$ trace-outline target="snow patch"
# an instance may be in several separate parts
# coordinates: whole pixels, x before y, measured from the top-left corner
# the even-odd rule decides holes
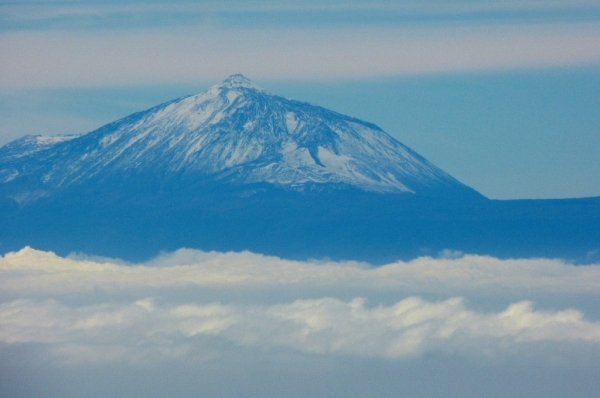
[[[13,171],[8,172],[8,174],[6,177],[2,178],[1,182],[6,183],[11,181],[18,177],[20,173],[16,170],[11,170]]]
[[[298,119],[297,119],[295,114],[291,112],[287,112],[289,113],[286,113],[286,126],[289,133],[293,133],[298,125]]]
[[[225,118],[225,113],[221,111],[222,112],[218,112],[213,115],[209,123],[213,125],[218,123]]]
[[[227,88],[231,89],[236,88],[242,88],[254,90],[259,91],[264,91],[263,89],[253,83],[249,79],[244,76],[240,74],[236,74],[228,77],[228,78],[212,87],[221,88]]]
[[[36,143],[40,145],[51,145],[66,141],[68,141],[77,138],[81,136],[81,134],[75,134],[73,135],[68,135],[46,136],[37,136],[36,139]]]
[[[298,145],[294,142],[288,142],[283,149],[283,162],[293,167],[313,167],[317,165],[314,160],[310,154],[307,148],[303,147],[298,148]]]
[[[114,143],[119,138],[119,134],[118,133],[114,133],[103,137],[100,141],[100,145],[104,148]]]
[[[352,158],[346,155],[337,155],[322,146],[319,146],[317,151],[319,160],[329,170],[327,171],[349,178],[363,180],[364,176],[354,170],[351,164]]]
[[[226,95],[227,100],[228,98],[229,104],[232,104],[235,100],[237,98],[240,96],[240,93],[236,91],[228,91]]]

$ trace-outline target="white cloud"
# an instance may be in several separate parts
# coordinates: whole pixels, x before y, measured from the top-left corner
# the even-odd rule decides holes
[[[375,290],[401,290],[405,291],[454,294],[464,291],[550,293],[600,294],[600,265],[577,266],[554,259],[513,259],[503,260],[485,256],[467,255],[457,258],[441,258],[421,257],[409,262],[398,262],[378,267],[356,262],[310,262],[292,261],[248,252],[234,253],[221,253],[184,249],[160,256],[144,264],[124,265],[118,261],[107,259],[89,259],[84,256],[58,257],[54,253],[25,248],[18,252],[11,252],[0,258],[0,290],[8,294],[49,294],[73,292],[90,292],[100,290],[109,292],[147,289],[193,287],[234,288],[238,287],[259,288],[294,286],[301,288],[335,288],[348,287]]]
[[[227,28],[207,25],[203,27],[88,31],[21,31],[0,33],[0,47],[4,56],[0,60],[0,88],[86,86],[145,84],[217,81],[233,73],[243,73],[254,79],[309,79],[389,76],[524,68],[596,65],[600,62],[600,29],[596,23],[553,23],[521,25],[517,24],[481,26],[393,27],[286,28],[268,27]]]
[[[144,264],[128,265],[109,259],[94,259],[79,255],[62,258],[50,253],[27,248],[0,258],[0,347],[38,343],[53,356],[70,362],[109,361],[133,361],[164,358],[186,358],[215,350],[215,342],[270,351],[284,350],[325,355],[369,357],[394,359],[413,358],[429,353],[456,354],[470,356],[521,355],[543,345],[543,355],[551,355],[561,346],[584,346],[592,350],[600,350],[600,322],[587,319],[578,309],[535,310],[532,303],[523,299],[536,292],[560,298],[565,294],[587,294],[595,299],[600,291],[600,265],[576,266],[549,259],[505,260],[479,256],[465,256],[458,258],[424,258],[377,267],[362,263],[310,262],[291,261],[249,253],[209,253],[184,249],[161,256]],[[475,291],[498,297],[507,291],[521,297],[502,309],[470,309],[462,294]],[[415,295],[414,291],[451,297],[443,300],[427,299]],[[244,291],[254,295],[254,300],[234,296]],[[224,303],[216,291],[227,292],[230,296]],[[281,298],[281,290],[288,291],[297,298]]]
[[[588,344],[593,349],[600,349],[600,323],[587,321],[579,311],[571,310],[552,312],[534,311],[530,302],[519,302],[498,313],[480,313],[468,310],[461,298],[454,298],[439,302],[429,302],[417,297],[409,297],[391,306],[367,307],[363,298],[357,298],[348,302],[333,298],[304,300],[268,306],[223,305],[218,303],[173,305],[155,305],[148,299],[126,304],[107,304],[72,308],[53,300],[42,302],[19,300],[0,305],[0,342],[6,344],[41,343],[49,346],[52,353],[71,361],[135,361],[146,358],[186,356],[191,345],[199,344],[197,340],[219,338],[238,345],[274,350],[283,348],[302,352],[396,359],[415,357],[428,352],[457,353],[461,355],[495,355],[535,343],[571,343]]]

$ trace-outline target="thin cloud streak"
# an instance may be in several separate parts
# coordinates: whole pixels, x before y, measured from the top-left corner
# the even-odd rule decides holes
[[[67,2],[22,2],[4,5],[4,18],[10,21],[41,21],[67,17],[74,18],[92,16],[104,19],[108,16],[117,17],[124,15],[150,16],[157,15],[161,16],[185,13],[189,15],[248,13],[258,14],[271,13],[296,13],[301,12],[322,13],[374,12],[379,11],[404,15],[421,15],[438,16],[480,13],[511,13],[523,11],[545,12],[559,10],[577,10],[582,9],[595,10],[599,8],[597,2],[584,0],[574,1],[563,0],[549,1],[506,1],[448,1],[443,3],[434,1],[405,1],[401,2],[391,1],[293,1],[284,3],[272,1],[205,1],[201,2],[179,1],[171,2],[167,5],[159,2],[138,2],[134,5],[121,3]]]
[[[600,27],[593,23],[572,24],[509,25],[425,28],[401,28],[387,27],[323,29],[283,28],[214,29],[204,28],[89,32],[85,31],[45,32],[8,32],[0,35],[0,47],[5,55],[0,61],[0,88],[68,87],[216,81],[230,74],[241,72],[255,79],[326,79],[429,74],[528,68],[562,67],[600,64]]]

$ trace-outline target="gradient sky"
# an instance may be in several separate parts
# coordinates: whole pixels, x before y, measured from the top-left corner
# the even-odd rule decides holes
[[[121,117],[171,99],[198,92],[234,73],[241,73],[274,93],[309,102],[373,122],[455,177],[491,198],[552,198],[600,196],[600,38],[600,2],[596,0],[516,1],[459,0],[455,1],[170,1],[56,1],[4,1],[0,7],[0,146],[25,134],[49,134],[84,133]]]

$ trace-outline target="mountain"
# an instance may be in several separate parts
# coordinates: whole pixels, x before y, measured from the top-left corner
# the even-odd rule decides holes
[[[374,125],[320,107],[274,95],[254,85],[242,75],[234,75],[200,94],[181,98],[129,116],[84,135],[51,137],[28,136],[0,148],[0,180],[4,194],[23,204],[65,188],[90,181],[105,182],[126,176],[159,175],[161,182],[210,180],[237,185],[263,183],[298,190],[336,184],[373,192],[425,194],[440,193],[464,194],[473,196],[477,194]]]
[[[26,136],[0,148],[0,253],[20,249],[27,245],[65,255],[74,251],[140,261],[160,253],[184,247],[221,251],[244,250],[296,259],[321,258],[364,260],[376,264],[423,255],[435,255],[446,249],[505,257],[561,257],[584,263],[600,260],[600,198],[557,200],[491,201],[447,174],[375,125],[313,105],[276,96],[260,88],[241,75],[234,75],[200,94],[177,99],[131,115],[86,134],[54,137]]]

